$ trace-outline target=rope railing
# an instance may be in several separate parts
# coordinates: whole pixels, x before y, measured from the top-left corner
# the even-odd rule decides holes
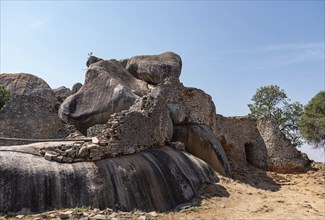
[[[79,141],[92,141],[92,138],[87,138],[71,139],[32,139],[16,138],[12,138],[0,137],[0,141],[12,141],[25,142],[29,142],[33,143],[38,142],[62,142]]]

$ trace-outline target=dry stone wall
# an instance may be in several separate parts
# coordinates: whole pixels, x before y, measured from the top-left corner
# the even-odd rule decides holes
[[[278,128],[273,120],[265,118],[255,119],[249,116],[241,117],[225,117],[221,115],[216,115],[216,133],[215,133],[232,165],[237,166],[244,166],[247,164],[251,164],[264,169],[280,172],[293,172],[302,171],[308,163],[309,159],[287,140]]]

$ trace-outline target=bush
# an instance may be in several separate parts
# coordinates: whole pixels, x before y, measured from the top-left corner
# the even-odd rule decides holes
[[[309,102],[305,107],[304,113],[302,115],[299,122],[301,133],[308,143],[315,146],[315,148],[325,148],[325,91],[322,91],[315,95]]]
[[[2,108],[6,103],[7,102],[11,99],[11,95],[10,92],[7,91],[4,87],[0,85],[0,109],[2,109]]]

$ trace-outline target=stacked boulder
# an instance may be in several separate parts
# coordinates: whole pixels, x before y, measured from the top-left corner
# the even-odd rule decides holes
[[[90,138],[82,141],[50,142],[18,146],[2,147],[0,153],[0,174],[2,178],[0,185],[1,198],[0,211],[5,208],[12,212],[27,208],[31,211],[42,211],[47,209],[82,206],[108,207],[126,211],[134,209],[151,210],[169,210],[194,198],[202,188],[218,180],[215,171],[225,175],[231,175],[230,166],[221,145],[213,134],[215,107],[210,96],[198,89],[184,87],[179,81],[182,64],[181,58],[176,53],[168,52],[163,54],[150,56],[136,56],[122,61],[95,59],[89,60],[84,85],[72,92],[65,88],[60,88],[54,91],[50,90],[52,107],[61,102],[58,113],[59,118],[67,124],[72,125],[79,131]],[[15,185],[10,181],[15,178]]]
[[[30,74],[0,74],[0,83],[14,96],[0,111],[0,137],[31,138],[65,138],[64,140],[18,146],[1,146],[6,144],[0,142],[0,213],[5,210],[15,212],[26,209],[33,212],[56,208],[88,206],[128,211],[135,209],[166,211],[191,200],[208,184],[212,184],[218,181],[216,172],[226,176],[231,176],[230,164],[237,166],[253,165],[265,169],[277,171],[294,171],[303,168],[309,161],[288,142],[271,121],[246,117],[227,118],[216,114],[216,109],[211,97],[200,89],[185,87],[179,80],[183,62],[178,54],[167,52],[159,55],[136,56],[122,60],[104,60],[91,55],[87,62],[87,70],[84,84],[76,83],[72,90],[63,87],[53,90],[42,80]],[[71,138],[82,137],[77,140]]]
[[[182,64],[181,58],[175,53],[169,52],[158,55],[146,56],[136,56],[129,59],[120,61],[114,60],[99,60],[89,65],[86,75],[85,83],[78,92],[66,99],[62,104],[59,111],[60,118],[66,122],[74,125],[86,135],[98,138],[98,143],[87,144],[78,151],[79,155],[83,155],[85,160],[96,160],[137,153],[145,150],[166,146],[181,146],[177,142],[185,143],[185,150],[204,160],[223,175],[230,175],[230,168],[226,156],[219,142],[213,135],[215,107],[210,96],[197,89],[184,87],[179,81]],[[203,145],[207,148],[209,153],[201,150]],[[197,144],[193,142],[197,139],[203,140]],[[173,132],[182,129],[183,133]],[[198,126],[203,129],[194,129]],[[81,159],[75,156],[76,161]]]

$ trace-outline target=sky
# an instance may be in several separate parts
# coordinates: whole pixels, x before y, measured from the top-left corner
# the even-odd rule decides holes
[[[182,57],[183,66],[180,79],[185,86],[199,88],[211,95],[216,107],[217,113],[226,116],[240,116],[249,114],[248,105],[259,86],[278,85],[292,101],[298,101],[305,105],[317,93],[325,89],[325,35],[324,0],[291,1],[238,1],[33,1],[13,1],[1,0],[1,50],[0,73],[15,73],[22,72],[34,74],[43,79],[53,88],[64,86],[71,88],[74,83],[84,81],[88,53],[92,52],[95,56],[105,59],[122,59],[145,54],[158,54],[168,51],[173,51]],[[306,145],[301,148],[314,160],[324,161],[325,155],[324,151],[310,149],[310,146]]]

